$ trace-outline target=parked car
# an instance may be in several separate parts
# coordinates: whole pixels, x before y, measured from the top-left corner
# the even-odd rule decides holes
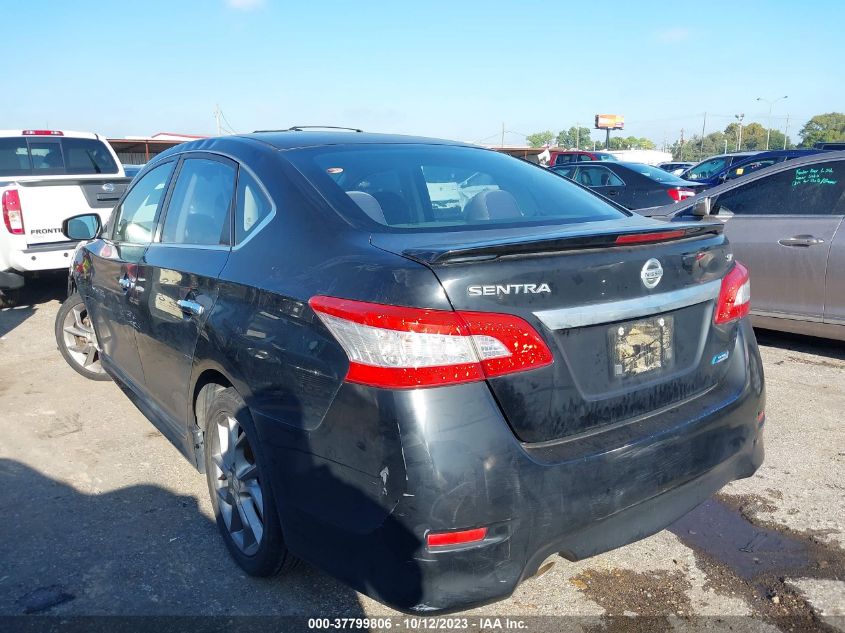
[[[657,167],[636,163],[617,163],[592,164],[588,163],[553,167],[552,171],[591,189],[629,209],[662,206],[667,200],[680,201],[694,195],[703,186],[683,180]]]
[[[593,161],[617,161],[618,159],[613,155],[607,152],[595,151],[569,150],[550,150],[549,166],[553,166],[578,162]]]
[[[126,177],[132,178],[136,175],[143,169],[144,165],[136,165],[124,164],[123,167]]]
[[[845,141],[840,141],[832,142],[828,141],[826,142],[819,142],[814,144],[814,148],[822,150],[845,150]]]
[[[128,182],[112,148],[98,134],[51,130],[0,130],[0,202],[2,206],[3,224],[0,228],[0,307],[9,307],[16,302],[19,290],[28,278],[41,272],[67,269],[75,244],[63,236],[61,227],[64,220],[83,211],[96,210],[104,223]]]
[[[710,184],[712,179],[716,177],[733,164],[753,156],[759,152],[745,151],[712,156],[699,162],[679,176],[683,179],[702,183],[703,184]]]
[[[64,227],[70,239],[92,239],[76,253],[72,288],[88,308],[98,360],[141,410],[200,471],[205,471],[218,526],[233,558],[250,575],[271,575],[304,558],[370,596],[404,611],[428,614],[501,600],[550,560],[584,558],[653,534],[695,507],[731,480],[752,475],[763,460],[764,387],[761,360],[747,314],[750,298],[745,267],[734,261],[720,222],[667,225],[626,211],[540,167],[486,149],[430,139],[359,133],[285,131],[225,137],[181,144],[155,157],[134,180],[104,232],[95,213],[69,219]]]
[[[688,169],[689,169],[695,165],[695,163],[687,162],[668,162],[664,163],[661,163],[656,166],[674,175],[679,175]]]
[[[724,183],[678,205],[646,211],[650,216],[673,220],[687,221],[703,216],[724,221],[726,233],[738,258],[748,265],[754,290],[754,301],[751,312],[755,325],[766,328],[845,340],[845,195],[845,151],[823,153],[795,159],[763,169],[739,180]]]
[[[720,171],[713,173],[706,177],[700,172],[701,177],[692,179],[698,183],[707,187],[715,185],[730,179],[734,179],[770,165],[800,157],[817,153],[822,150],[812,149],[804,149],[802,150],[776,150],[755,152],[738,160],[734,160],[731,164],[726,166]],[[685,173],[693,174],[691,170]]]

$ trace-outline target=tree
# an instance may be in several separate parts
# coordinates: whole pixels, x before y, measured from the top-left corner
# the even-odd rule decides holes
[[[555,141],[556,146],[569,149],[592,149],[592,140],[590,134],[590,129],[586,127],[577,127],[573,126],[566,130],[559,131]]]
[[[845,141],[845,114],[836,112],[817,115],[811,118],[803,127],[799,133],[802,147],[812,147],[815,143],[822,142]]]
[[[526,137],[526,140],[530,147],[537,148],[543,147],[544,145],[549,144],[554,140],[555,136],[552,131],[547,131],[531,134]]]

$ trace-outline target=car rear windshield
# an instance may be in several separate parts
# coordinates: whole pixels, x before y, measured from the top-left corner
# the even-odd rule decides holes
[[[659,183],[677,185],[685,185],[690,183],[660,168],[650,165],[635,163],[627,163],[626,166],[630,169],[638,173]]]
[[[0,176],[118,174],[118,167],[111,154],[103,142],[96,139],[74,138],[57,138],[25,137],[0,137]]]
[[[292,162],[333,205],[337,210],[351,219],[362,219],[362,213],[390,230],[404,231],[467,228],[473,230],[481,228],[589,222],[619,218],[626,214],[590,192],[545,169],[506,155],[478,148],[442,145],[402,144],[375,145],[330,146],[297,150],[288,154]]]

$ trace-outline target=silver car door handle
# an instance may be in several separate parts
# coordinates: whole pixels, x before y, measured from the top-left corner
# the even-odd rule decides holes
[[[779,239],[778,243],[785,246],[796,246],[807,247],[824,243],[824,240],[810,235],[798,235],[790,238]]]
[[[199,316],[203,314],[204,310],[203,306],[199,303],[191,300],[181,299],[182,300],[177,300],[177,304],[184,313]]]

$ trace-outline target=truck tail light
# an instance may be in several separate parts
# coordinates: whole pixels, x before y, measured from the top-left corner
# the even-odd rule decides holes
[[[22,210],[18,191],[14,189],[3,191],[2,198],[2,211],[4,223],[8,232],[14,235],[24,235],[24,226]]]
[[[447,311],[413,308],[370,303],[316,295],[308,303],[347,353],[350,363],[346,381],[386,388],[413,388],[461,384],[546,366],[554,361],[551,352],[536,330],[519,317],[499,313]]]
[[[667,189],[667,193],[675,202],[679,202],[686,199],[694,196],[695,192],[689,189],[678,188]]]
[[[750,280],[747,268],[738,261],[723,279],[714,317],[714,323],[719,324],[724,324],[739,319],[748,315],[750,311]]]

